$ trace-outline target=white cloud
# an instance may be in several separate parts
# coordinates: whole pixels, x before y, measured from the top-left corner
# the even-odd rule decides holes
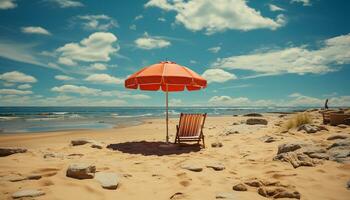
[[[91,88],[85,87],[85,86],[67,85],[63,85],[58,87],[57,86],[52,88],[51,91],[62,93],[74,93],[84,95],[97,95],[102,90]]]
[[[284,26],[285,20],[283,15],[279,15],[275,20],[267,17],[262,16],[260,12],[248,6],[246,0],[219,0],[215,1],[209,0],[192,0],[186,1],[178,0],[171,3],[166,0],[151,0],[145,4],[145,7],[157,7],[166,11],[176,11],[176,22],[184,25],[188,30],[196,31],[205,30],[207,34],[211,34],[224,31],[230,29],[241,30],[246,31],[265,28],[273,30]]]
[[[161,17],[160,17],[156,20],[163,22],[167,21],[166,20],[165,18]]]
[[[61,68],[49,66],[38,59],[37,54],[36,54],[34,49],[35,45],[33,44],[25,44],[19,43],[16,41],[4,41],[0,40],[0,57],[19,62],[26,63],[39,66],[48,68],[59,69]]]
[[[303,95],[299,93],[294,93],[289,95],[287,99],[273,100],[252,100],[246,97],[241,97],[219,96],[214,96],[208,100],[209,105],[224,106],[288,106],[292,107],[301,106],[323,107],[325,100],[324,98],[320,98]],[[329,106],[350,106],[350,96],[336,96],[329,99]]]
[[[171,42],[166,40],[159,37],[155,37],[149,36],[146,32],[143,37],[136,39],[134,42],[138,48],[149,50],[152,49],[163,48],[167,47],[171,45]]]
[[[13,89],[0,89],[0,94],[5,95],[26,95],[31,94],[34,92],[30,91],[21,90]]]
[[[322,74],[339,70],[338,64],[339,65],[350,63],[350,34],[348,34],[324,40],[322,47],[317,49],[307,49],[307,46],[291,47],[285,49],[266,51],[245,55],[228,57],[226,58],[220,58],[212,64],[212,67],[227,69],[237,69],[253,71],[259,74],[247,78],[252,78],[269,75],[274,75],[290,73],[302,75],[307,73],[316,74]]]
[[[23,33],[32,34],[50,35],[52,34],[47,30],[44,28],[36,26],[29,26],[27,27],[22,27],[21,29]]]
[[[12,9],[16,7],[17,7],[17,3],[16,5],[15,0],[0,0],[0,9],[4,10],[8,9]]]
[[[170,99],[169,104],[172,106],[178,106],[183,104],[182,100],[180,99]]]
[[[11,83],[5,82],[3,84],[4,87],[11,87],[15,85],[15,83]]]
[[[137,28],[135,24],[133,24],[129,26],[129,29],[132,30],[136,30]]]
[[[214,53],[218,53],[221,49],[221,47],[219,46],[215,47],[212,47],[207,50],[211,52]]]
[[[58,59],[58,63],[69,66],[75,66],[78,64],[71,59],[66,57],[59,57]]]
[[[74,80],[74,78],[69,76],[63,75],[56,75],[55,78],[57,80],[67,81],[70,80]]]
[[[47,0],[47,1],[55,3],[61,8],[65,8],[80,7],[84,6],[84,4],[79,1],[75,0]]]
[[[110,84],[120,84],[124,83],[124,80],[120,78],[114,77],[108,74],[91,74],[93,75],[89,75],[85,80],[93,83]]]
[[[207,83],[216,82],[221,83],[225,82],[229,80],[233,80],[238,78],[235,75],[221,69],[207,69],[202,75],[202,77],[206,79],[209,82]]]
[[[289,2],[294,3],[302,3],[304,7],[305,6],[311,6],[311,4],[310,0],[292,0]]]
[[[23,90],[28,89],[32,87],[30,84],[22,84],[20,85],[16,88]]]
[[[113,45],[117,41],[117,37],[113,34],[108,32],[97,32],[92,34],[87,38],[83,39],[80,43],[68,43],[61,47],[56,50],[60,55],[59,59],[64,59],[67,64],[69,60],[73,62],[76,61],[94,62],[99,61],[110,61],[110,55],[118,51]]]
[[[82,24],[83,28],[87,30],[91,30],[106,31],[112,28],[117,27],[118,27],[118,25],[117,21],[106,15],[103,14],[99,15],[85,15],[77,16],[77,18],[83,21]]]
[[[108,67],[104,64],[100,63],[94,63],[90,65],[91,68],[95,70],[106,70],[107,68]]]
[[[143,15],[139,15],[135,17],[134,20],[139,20],[143,18]]]
[[[37,79],[35,77],[28,75],[25,74],[21,72],[15,71],[11,71],[13,72],[8,72],[1,74],[0,75],[0,80],[1,80],[12,83],[33,83],[37,82]]]
[[[269,7],[270,11],[276,12],[277,11],[284,11],[286,10],[282,8],[273,4],[269,4]]]

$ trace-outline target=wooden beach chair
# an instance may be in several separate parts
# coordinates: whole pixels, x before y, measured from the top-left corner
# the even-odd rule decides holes
[[[203,144],[203,148],[205,148],[203,129],[207,113],[201,114],[190,114],[180,113],[179,125],[176,126],[177,130],[175,141],[175,145],[176,143],[187,142],[197,142],[198,145],[201,140],[202,140]]]

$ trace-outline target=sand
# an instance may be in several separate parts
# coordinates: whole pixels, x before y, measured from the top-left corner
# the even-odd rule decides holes
[[[45,192],[44,196],[34,197],[38,199],[169,199],[213,199],[220,193],[231,193],[237,199],[267,199],[257,193],[257,188],[248,187],[248,191],[232,191],[232,185],[253,178],[271,181],[279,181],[284,184],[293,186],[301,195],[301,199],[310,200],[350,200],[350,190],[345,187],[350,178],[350,164],[341,163],[325,160],[313,167],[304,167],[294,168],[288,162],[273,161],[279,144],[294,141],[308,141],[324,143],[332,143],[325,138],[340,132],[346,134],[350,134],[350,128],[327,127],[330,131],[321,131],[314,134],[307,134],[296,130],[286,133],[281,133],[281,127],[277,125],[282,123],[289,117],[279,118],[277,114],[264,114],[264,118],[268,120],[268,125],[247,125],[243,123],[248,117],[238,116],[232,116],[208,117],[204,129],[206,148],[199,149],[195,147],[166,148],[158,147],[165,140],[165,130],[164,119],[156,119],[148,120],[143,124],[135,126],[103,130],[81,130],[26,134],[9,134],[0,136],[0,147],[22,147],[27,148],[28,152],[15,154],[0,158],[0,199],[11,199],[12,194],[21,189],[39,189]],[[66,171],[69,164],[78,162],[90,163],[96,166],[97,171],[114,172],[120,176],[120,182],[116,190],[108,190],[101,187],[98,181],[91,179],[80,180],[66,177]],[[99,149],[91,148],[89,144],[78,146],[70,146],[70,140],[79,138],[87,138],[101,142],[106,146],[110,144],[114,149],[107,148]],[[7,180],[14,176],[26,176],[38,173],[42,178],[38,180],[24,180],[16,182]],[[180,167],[186,163],[193,163],[203,167],[202,172],[193,172]],[[205,166],[212,163],[220,163],[226,167],[223,171],[216,171]],[[174,141],[175,127],[179,120],[174,118],[170,120],[170,126],[171,140]],[[261,142],[260,137],[267,135],[277,138],[275,142],[267,143]],[[237,130],[239,134],[223,135],[226,129]],[[224,146],[220,148],[210,147],[212,142],[221,142]],[[55,153],[56,157],[43,158],[45,153]],[[321,115],[314,113],[317,123],[321,121]],[[67,156],[70,154],[84,154],[80,156]],[[232,125],[235,121],[239,125]]]

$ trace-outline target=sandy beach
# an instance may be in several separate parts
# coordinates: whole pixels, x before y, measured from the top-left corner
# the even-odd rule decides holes
[[[268,121],[268,125],[246,125],[246,120],[252,117],[238,116],[232,116],[208,117],[204,129],[206,148],[198,148],[198,146],[180,146],[165,147],[163,142],[165,138],[165,132],[164,119],[156,119],[148,120],[141,125],[113,129],[99,130],[81,130],[26,134],[12,134],[0,136],[0,147],[19,147],[28,149],[26,153],[18,153],[0,158],[0,193],[1,199],[12,199],[12,195],[18,190],[27,189],[37,189],[46,193],[34,199],[213,199],[217,198],[236,199],[260,199],[273,198],[262,196],[252,182],[258,182],[262,188],[281,187],[299,193],[301,199],[310,200],[349,200],[350,191],[347,187],[347,183],[350,179],[350,168],[349,159],[342,162],[323,159],[314,159],[314,166],[301,166],[296,168],[290,163],[274,159],[277,153],[279,145],[287,143],[305,143],[327,147],[340,140],[326,140],[331,136],[337,135],[350,136],[350,127],[339,127],[325,126],[328,130],[322,130],[315,133],[309,134],[304,131],[290,130],[289,132],[281,133],[283,123],[293,115],[280,116],[280,114],[264,114],[262,118]],[[96,179],[78,179],[67,177],[66,173],[68,166],[73,163],[87,163],[95,166],[97,172],[112,172],[118,175],[118,189],[104,189]],[[102,145],[102,149],[92,148],[90,144],[72,146],[70,141],[81,138],[90,139]],[[177,118],[171,118],[170,123],[171,142],[174,141],[175,127],[178,122]],[[312,112],[313,119],[316,124],[321,124],[321,115],[317,112]],[[184,169],[183,165],[191,165],[202,169],[198,172]],[[233,190],[233,186],[241,183],[246,191]],[[207,166],[218,166],[222,168],[215,170]],[[33,176],[38,178],[23,178]]]

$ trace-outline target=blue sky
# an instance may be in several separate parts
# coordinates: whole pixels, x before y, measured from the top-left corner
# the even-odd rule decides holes
[[[349,1],[299,0],[266,0],[262,1],[228,0],[176,0],[119,1],[67,0],[0,0],[0,105],[9,106],[21,105],[54,106],[76,105],[87,106],[156,106],[164,104],[164,94],[160,92],[137,91],[124,89],[124,78],[145,66],[164,60],[171,60],[188,67],[205,77],[209,83],[205,91],[170,93],[170,105],[250,106],[321,106],[326,98],[330,98],[330,106],[350,106],[350,44]]]

